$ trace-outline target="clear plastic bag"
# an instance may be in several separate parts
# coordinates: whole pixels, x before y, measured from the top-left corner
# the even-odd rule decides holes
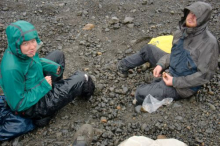
[[[160,106],[165,105],[166,105],[170,104],[173,100],[173,98],[166,98],[161,101],[158,100],[151,95],[150,94],[146,96],[143,102],[142,106],[144,110],[150,113],[151,113],[157,110]]]

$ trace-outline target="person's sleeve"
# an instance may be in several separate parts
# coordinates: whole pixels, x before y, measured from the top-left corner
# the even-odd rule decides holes
[[[39,81],[36,82],[35,86],[34,86],[30,89],[26,90],[24,79],[25,81],[25,79],[24,75],[18,70],[7,70],[9,71],[5,71],[5,73],[2,79],[4,86],[4,92],[6,96],[6,100],[8,104],[13,111],[19,111],[17,112],[23,111],[29,108],[37,103],[43,96],[49,92],[52,88],[45,78],[43,78]]]
[[[167,54],[162,57],[160,59],[157,63],[157,65],[160,65],[161,66],[163,70],[169,67],[170,61],[170,54]]]
[[[202,52],[200,52],[200,55],[198,59],[197,70],[195,73],[187,76],[175,77],[173,79],[173,87],[178,88],[186,88],[193,87],[205,84],[210,81],[215,73],[218,63],[218,57],[219,53],[218,48],[218,44],[215,44],[215,45],[207,43],[208,44],[201,44],[204,46],[200,46],[207,48]]]
[[[55,62],[45,58],[40,58],[40,61],[43,68],[43,72],[51,74],[51,75],[58,76],[58,77],[63,73],[63,69],[61,65],[60,65]],[[60,70],[59,74],[57,74],[57,70],[60,66]]]

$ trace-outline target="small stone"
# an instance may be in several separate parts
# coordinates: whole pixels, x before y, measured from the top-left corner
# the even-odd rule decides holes
[[[132,44],[134,44],[138,41],[136,40],[131,40],[130,43]]]
[[[209,103],[206,104],[213,110],[216,110],[216,108],[213,104]]]
[[[158,134],[157,139],[165,139],[168,138],[164,135],[159,135]]]
[[[176,120],[182,121],[184,119],[180,116],[175,117]]]
[[[142,107],[141,108],[141,112],[146,112],[144,113],[148,112]]]
[[[123,92],[125,95],[128,91],[128,88],[127,87],[123,87]]]
[[[170,12],[173,16],[174,12],[174,11],[170,11]]]
[[[115,23],[117,24],[114,24],[113,28],[116,29],[120,28],[120,27],[119,23]]]
[[[112,17],[109,23],[112,24],[114,24],[119,23],[119,19],[116,17]]]
[[[97,52],[97,55],[102,55],[102,52]]]
[[[77,14],[77,16],[82,16],[82,11],[78,11]]]
[[[174,103],[172,107],[175,108],[179,108],[183,106],[177,103]]]
[[[139,105],[135,107],[135,111],[136,113],[140,113],[141,111],[141,107],[143,106]]]
[[[59,5],[60,7],[64,7],[65,5],[65,3],[60,3]]]
[[[117,107],[118,110],[121,110],[121,106],[119,104]]]
[[[142,65],[142,71],[145,71],[150,68],[150,63],[148,62]]]
[[[105,28],[105,32],[109,32],[111,30],[109,28]]]
[[[135,106],[137,102],[136,98],[132,101],[132,102]],[[135,95],[135,93],[136,92],[131,92],[134,93],[133,95]],[[134,97],[135,96],[133,96],[133,97]]]
[[[208,128],[208,130],[207,128],[205,132],[208,133],[212,134],[214,130],[210,128]]]
[[[134,24],[128,24],[128,26],[127,24],[128,28],[133,28],[134,26]]]
[[[84,71],[89,71],[89,68],[84,68]]]
[[[189,126],[185,127],[189,130],[192,128]]]
[[[7,7],[3,7],[2,11],[3,10],[4,11],[8,11],[10,9]]]
[[[90,30],[94,28],[96,26],[93,24],[86,24],[83,28],[83,30]]]
[[[57,132],[59,133],[56,133],[57,138],[58,137],[62,136],[62,132]]]
[[[61,50],[62,50],[62,46],[58,46],[58,49]]]
[[[211,95],[214,95],[214,92],[212,91],[207,92]]]
[[[87,9],[86,11],[85,9],[82,13],[85,15],[89,14],[88,13]]]
[[[129,48],[131,49],[127,49],[125,52],[125,54],[127,54],[132,53],[133,49]]]
[[[107,123],[107,121],[106,117],[101,117],[101,123]]]
[[[143,0],[142,5],[147,5],[148,1],[149,0]]]
[[[124,24],[129,23],[130,23],[135,19],[131,17],[125,17],[125,19],[123,21]]]

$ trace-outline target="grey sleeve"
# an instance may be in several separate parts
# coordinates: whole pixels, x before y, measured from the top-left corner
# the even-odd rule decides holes
[[[204,44],[201,44],[202,52],[201,51],[198,59],[197,68],[198,71],[195,73],[187,76],[175,77],[173,79],[173,87],[178,88],[186,88],[193,87],[205,84],[205,83],[209,82],[210,79],[212,79],[218,64],[218,60],[219,50],[218,52],[219,47],[218,44],[213,44],[208,43]]]
[[[157,63],[157,65],[159,65],[163,68],[161,69],[165,69],[169,67],[170,61],[170,54],[167,54],[163,56]]]

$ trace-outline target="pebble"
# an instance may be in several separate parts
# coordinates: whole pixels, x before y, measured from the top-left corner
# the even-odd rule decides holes
[[[136,113],[140,113],[141,111],[142,106],[140,105],[139,105],[135,107],[135,111]]]
[[[145,131],[145,130],[147,126],[147,124],[145,123],[141,126],[141,130],[144,131]]]
[[[209,103],[206,104],[213,110],[216,110],[216,108],[213,104]]]
[[[4,11],[8,11],[10,9],[7,7],[3,7],[2,11],[3,10]]]
[[[157,139],[165,139],[168,138],[164,135],[159,135],[158,134]]]
[[[115,29],[119,29],[120,28],[120,24],[118,23],[117,23],[113,25],[114,30]]]
[[[96,26],[93,24],[86,24],[83,28],[83,30],[90,30],[94,28]]]
[[[110,22],[108,23],[112,24],[116,24],[119,23],[119,19],[116,17],[112,17]]]
[[[107,118],[105,117],[101,117],[101,123],[107,123]]]
[[[125,19],[123,21],[124,24],[133,22],[134,18],[130,17],[125,17]]]

